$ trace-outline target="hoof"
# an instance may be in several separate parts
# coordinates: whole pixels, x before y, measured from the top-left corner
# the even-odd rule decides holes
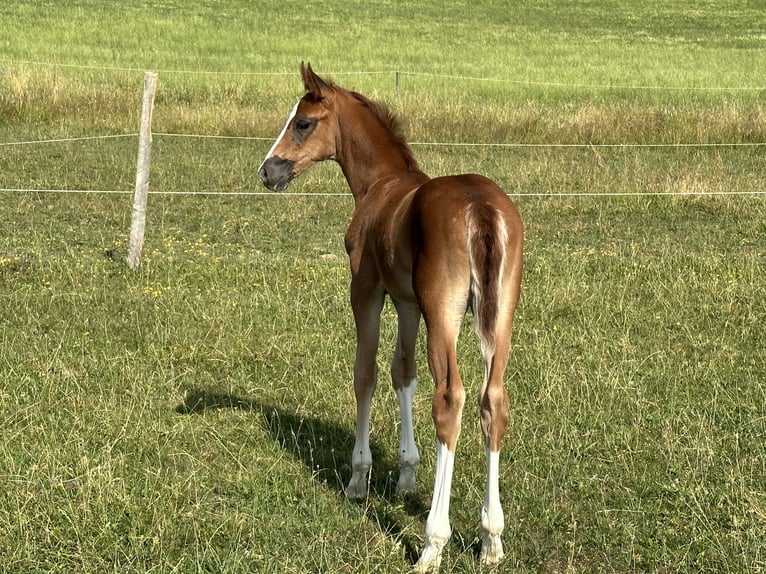
[[[442,552],[447,540],[433,540],[427,541],[422,553],[418,561],[415,565],[413,571],[419,574],[438,572],[442,559]]]
[[[497,564],[504,558],[504,553],[500,535],[494,535],[486,534],[484,537],[481,550],[480,559],[482,563],[488,566],[492,566]]]
[[[354,472],[350,481],[345,491],[346,497],[350,499],[366,499],[368,492],[367,472],[359,472],[361,473]]]
[[[415,467],[408,467],[402,466],[396,488],[396,493],[400,495],[413,494],[416,492]]]
[[[426,557],[424,554],[413,567],[413,572],[417,574],[438,573],[441,561],[441,557],[436,558]]]

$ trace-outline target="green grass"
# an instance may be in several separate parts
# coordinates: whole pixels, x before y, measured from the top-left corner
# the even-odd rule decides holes
[[[435,467],[428,372],[421,358],[416,434],[423,458],[416,497],[396,498],[397,408],[385,375],[396,330],[393,310],[385,309],[372,437],[375,460],[370,499],[356,504],[343,496],[353,441],[353,323],[347,297],[348,274],[342,237],[353,206],[349,196],[150,196],[144,262],[136,273],[125,266],[131,197],[127,195],[2,192],[0,232],[0,572],[403,572],[420,551]],[[667,192],[764,191],[762,147],[644,148],[460,148],[419,145],[414,151],[428,174],[476,171],[497,179],[509,193],[618,192],[631,196],[516,197],[527,230],[526,267],[508,380],[513,416],[502,458],[501,493],[507,524],[504,540],[508,557],[500,572],[764,572],[766,568],[765,272],[766,206],[762,196],[673,196]],[[765,14],[758,3],[598,2],[516,4],[452,3],[358,5],[329,1],[307,9],[299,3],[181,2],[119,4],[94,0],[46,5],[16,1],[0,11],[0,142],[137,132],[142,69],[161,69],[153,129],[173,133],[275,136],[300,91],[299,60],[395,107],[412,141],[540,143],[754,143],[766,141],[763,90],[635,90],[594,86],[757,87],[763,60]],[[129,190],[133,187],[136,139],[119,139],[0,147],[0,188]],[[256,171],[269,141],[155,137],[151,189],[166,191],[259,191]],[[442,571],[476,572],[484,461],[476,410],[469,401],[458,454],[452,506],[453,536]],[[294,191],[327,193],[347,189],[336,165],[317,167],[294,185]],[[476,393],[482,366],[468,317],[460,349],[464,380]],[[403,74],[397,96],[392,75],[345,75],[341,72],[396,70],[497,79],[484,81]],[[88,65],[95,68],[44,66],[19,61]],[[264,77],[239,72],[290,72]]]

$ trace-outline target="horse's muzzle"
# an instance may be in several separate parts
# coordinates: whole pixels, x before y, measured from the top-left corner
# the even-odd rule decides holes
[[[288,186],[290,181],[294,176],[294,161],[284,159],[278,156],[272,156],[264,161],[258,170],[258,173],[264,186],[271,190],[280,192],[285,190]]]

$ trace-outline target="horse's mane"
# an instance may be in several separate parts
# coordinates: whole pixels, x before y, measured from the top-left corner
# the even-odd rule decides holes
[[[344,92],[352,97],[365,108],[370,111],[384,129],[388,132],[391,142],[401,155],[409,171],[420,171],[419,166],[403,133],[399,119],[386,105],[376,102],[357,92],[344,89],[333,82],[314,75],[309,66],[308,71],[302,69],[307,92],[306,97],[314,101],[319,101],[324,98],[321,94],[322,87],[338,92]],[[317,87],[306,83],[306,73],[312,74],[315,81],[321,82]],[[312,88],[316,88],[315,92]]]
[[[352,91],[347,92],[353,97],[376,117],[389,134],[394,145],[399,151],[404,159],[408,169],[412,171],[419,171],[419,166],[404,135],[399,118],[384,104],[370,100],[363,95]]]

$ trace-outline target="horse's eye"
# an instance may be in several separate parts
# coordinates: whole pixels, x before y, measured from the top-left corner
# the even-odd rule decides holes
[[[308,130],[312,127],[314,123],[311,119],[300,118],[295,121],[295,128],[299,131],[303,132]]]

